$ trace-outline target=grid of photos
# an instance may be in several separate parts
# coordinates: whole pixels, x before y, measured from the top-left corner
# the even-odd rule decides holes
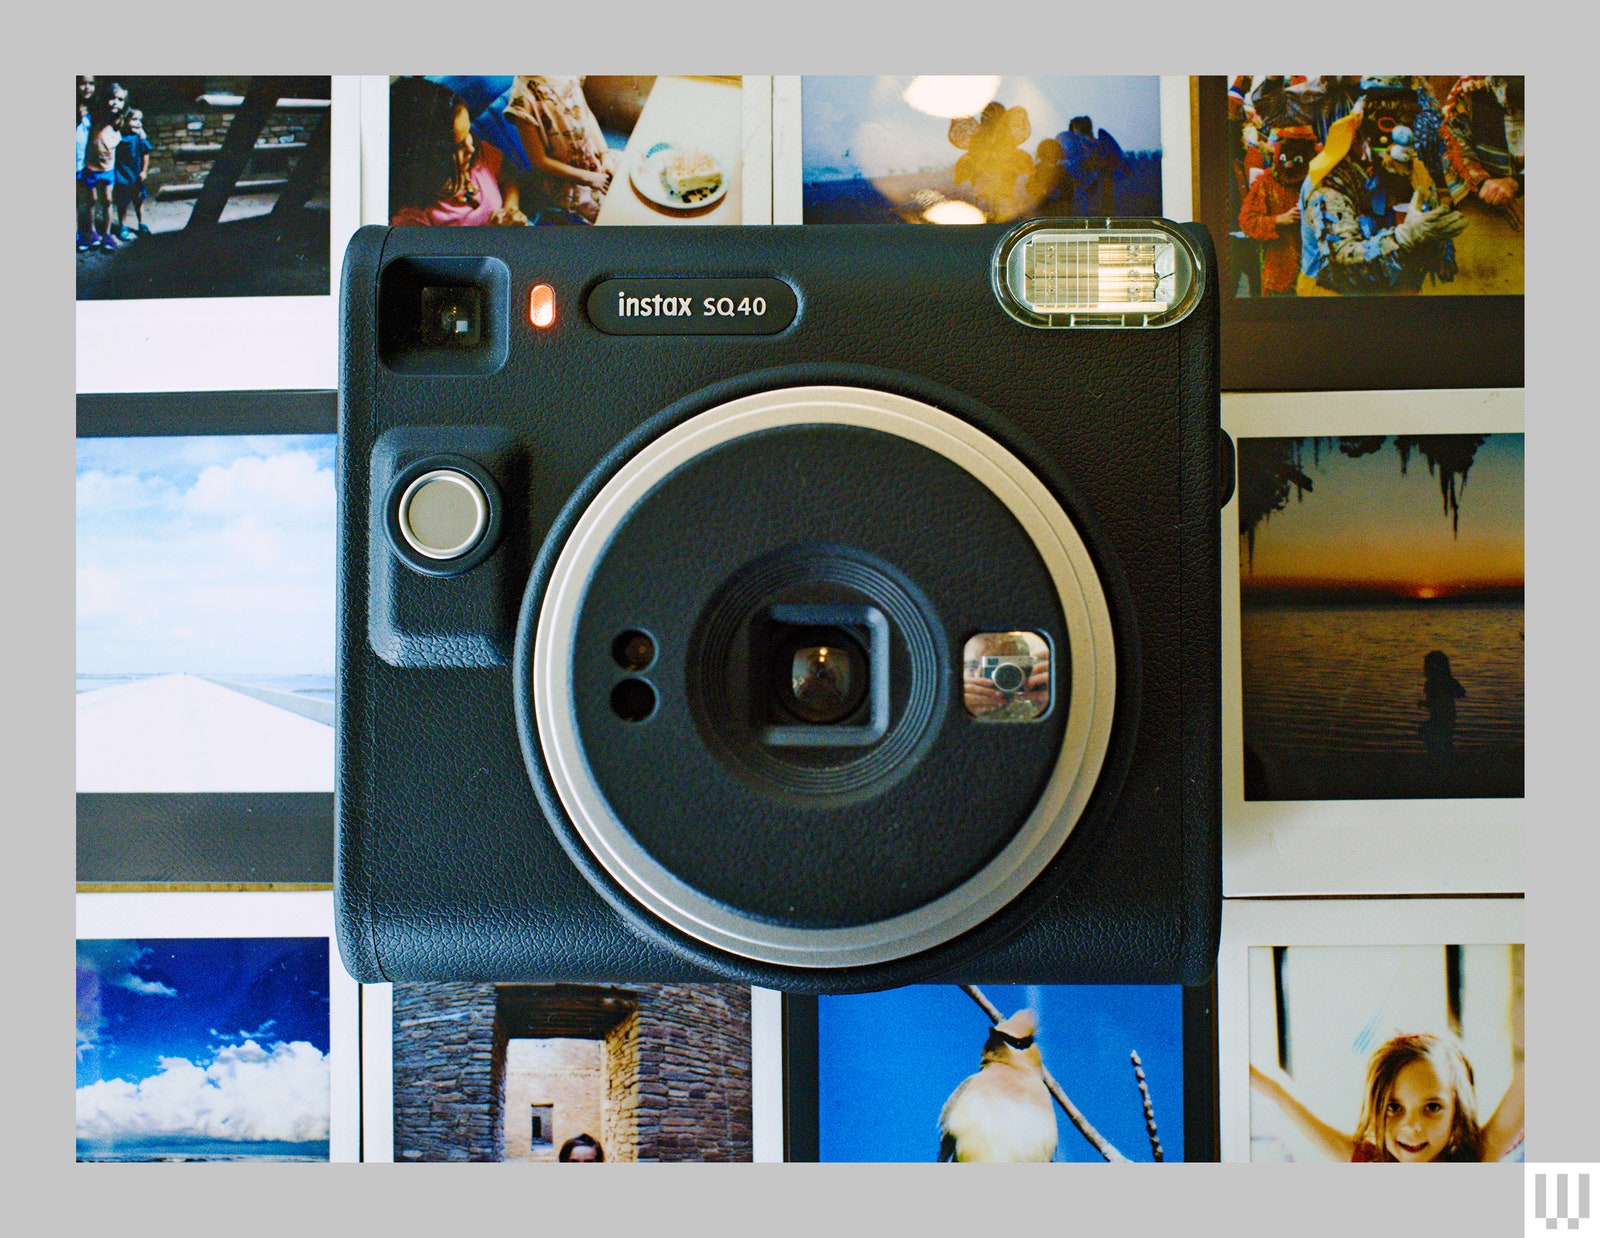
[[[1523,1153],[1524,423],[1520,385],[1525,183],[1521,77],[652,76],[114,77],[77,77],[77,789],[77,1160],[87,1161],[720,1161],[1520,1161]],[[1212,229],[1224,280],[1224,426],[1236,445],[1236,492],[1223,512],[1224,938],[1215,987],[942,984],[805,1000],[727,984],[402,983],[358,987],[341,966],[332,930],[337,270],[357,222],[451,226],[959,224],[1194,214]],[[326,397],[325,416],[284,411],[311,395]]]

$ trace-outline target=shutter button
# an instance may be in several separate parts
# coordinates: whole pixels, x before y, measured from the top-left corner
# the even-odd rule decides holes
[[[451,468],[440,468],[425,473],[413,480],[401,496],[398,507],[398,526],[405,540],[418,554],[437,561],[457,559],[469,553],[483,537],[489,518],[488,500],[479,484],[466,473]]]

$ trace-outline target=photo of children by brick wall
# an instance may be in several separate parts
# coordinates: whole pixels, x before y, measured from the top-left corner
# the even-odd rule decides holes
[[[801,78],[803,223],[962,223],[997,222],[1039,216],[1161,216],[1160,80],[1156,77],[847,77]]]
[[[819,1159],[825,1162],[1037,1162],[1180,1161],[1184,1159],[1183,991],[1177,986],[932,985],[817,999],[817,1126]],[[790,1096],[791,1107],[809,1099]]]
[[[1521,434],[1403,434],[1238,439],[1238,487],[1244,790],[1246,800],[1384,799],[1521,797],[1524,789],[1523,438]]]
[[[552,985],[430,982],[393,985],[393,1153],[397,1162],[466,1161],[751,1161],[752,1150],[750,989],[732,985]]]
[[[327,296],[330,288],[330,169],[332,90],[330,77],[157,77],[81,75],[76,78],[76,294],[78,300],[208,297]]]
[[[1523,1159],[1524,1118],[1523,949],[1520,944],[1255,946],[1249,950],[1249,1144],[1251,1161],[1324,1161],[1377,1163],[1482,1162]]]
[[[1226,287],[1238,298],[1399,295],[1522,295],[1525,199],[1523,78],[1502,76],[1361,76],[1241,75],[1231,79],[1227,98]]]
[[[743,89],[739,77],[467,76],[395,77],[390,84],[389,219],[394,225],[452,225],[733,224],[742,222]]]

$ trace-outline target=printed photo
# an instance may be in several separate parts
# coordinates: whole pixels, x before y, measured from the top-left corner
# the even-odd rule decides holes
[[[391,78],[389,89],[389,223],[400,225],[738,224],[744,221],[744,99],[740,77],[442,76]]]
[[[1216,983],[1219,1151],[1223,1161],[1402,1161],[1521,1160],[1523,1131],[1523,899],[1515,898],[1224,899]]]
[[[819,1159],[826,1162],[1183,1161],[1184,1154],[1183,992],[1178,986],[973,986],[937,985],[817,999],[817,1131]]]
[[[358,987],[340,965],[334,948],[332,894],[323,892],[79,894],[76,898],[76,1154],[78,1161],[353,1161],[359,1159]]]
[[[333,791],[334,437],[318,435],[77,439],[77,789],[82,792]]]
[[[333,94],[331,77],[115,77],[79,74],[76,79],[76,294],[79,301],[181,298],[327,296],[332,272],[330,220]]]
[[[1524,751],[1524,627],[1523,436],[1519,433],[1405,433],[1237,438],[1237,499],[1243,794],[1246,800],[1468,799],[1523,796]]]
[[[641,1161],[747,1162],[753,1159],[751,989],[733,985],[554,985],[428,982],[393,984],[387,1043],[392,1052],[392,1158],[399,1162],[500,1161],[583,1163]],[[367,1035],[367,1069],[375,1075],[384,1069],[378,1042],[386,1028],[371,1028]],[[379,1102],[368,1088],[369,1147],[378,1145],[372,1134]]]
[[[1250,1157],[1251,1161],[1475,1162],[1523,1159],[1523,947],[1519,944],[1448,944],[1440,945],[1304,945],[1249,948],[1249,1001]]]
[[[78,939],[77,945],[77,1160],[82,1161],[300,1161],[329,1159],[330,1094],[329,947],[327,937],[283,938]]]
[[[1226,117],[1226,288],[1237,298],[1336,296],[1523,294],[1525,185],[1523,77],[1509,76],[1362,76],[1242,75],[1230,79]]]
[[[1046,216],[1160,216],[1162,212],[1161,80],[1157,77],[1047,77],[846,76],[801,78],[800,116],[804,223],[982,223]]]

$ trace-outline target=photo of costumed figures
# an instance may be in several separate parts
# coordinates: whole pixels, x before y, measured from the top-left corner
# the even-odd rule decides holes
[[[1523,78],[1498,76],[1242,76],[1232,78],[1228,94],[1229,206],[1228,285],[1237,297],[1424,294],[1522,295],[1525,202]]]

